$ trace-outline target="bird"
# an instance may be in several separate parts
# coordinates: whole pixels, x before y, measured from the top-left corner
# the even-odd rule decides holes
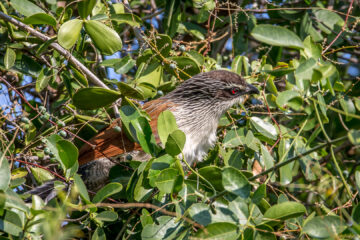
[[[216,132],[221,115],[234,105],[239,103],[243,103],[246,95],[258,94],[259,90],[252,85],[247,83],[244,78],[233,72],[226,70],[212,70],[214,71],[205,72],[198,74],[186,80],[179,85],[171,92],[157,99],[146,102],[141,108],[150,116],[150,125],[153,133],[158,143],[160,142],[157,132],[157,121],[160,113],[166,110],[171,111],[175,118],[179,129],[185,133],[186,141],[182,152],[186,161],[190,164],[196,161],[201,161],[211,147],[215,146],[216,138]],[[121,162],[125,162],[128,158],[143,161],[149,160],[151,156],[143,151],[138,143],[131,141],[124,132],[116,129],[117,126],[122,127],[121,119],[116,119],[110,126],[89,140],[90,144],[84,144],[79,151],[79,172],[87,188],[91,190],[97,190],[107,182],[110,169]]]
[[[157,142],[160,144],[160,140],[157,132],[157,123],[160,113],[168,109],[174,116],[179,129],[184,132],[186,139],[182,154],[187,162],[191,164],[196,161],[201,161],[211,147],[215,146],[216,138],[216,132],[220,117],[230,108],[234,105],[245,101],[247,95],[258,94],[259,90],[252,85],[247,83],[244,78],[233,72],[226,70],[215,70],[195,75],[181,83],[172,91],[164,96],[147,102],[141,108],[147,113],[150,118],[150,126]],[[139,144],[131,140],[123,131],[119,131],[118,127],[122,128],[122,123],[120,118],[116,119],[106,128],[93,137],[80,148],[78,161],[79,165],[78,171],[88,190],[92,192],[96,192],[108,182],[108,176],[111,168],[129,159],[134,159],[140,161],[146,161],[151,158],[150,154],[144,152]],[[50,180],[42,185],[25,192],[28,196],[37,195],[47,202],[56,196],[54,180]],[[31,196],[26,200],[31,202]],[[69,184],[64,184],[67,189]]]

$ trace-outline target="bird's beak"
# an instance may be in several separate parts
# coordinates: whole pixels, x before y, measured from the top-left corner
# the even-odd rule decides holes
[[[245,92],[247,93],[245,94],[259,94],[259,90],[257,88],[250,84],[247,84]]]

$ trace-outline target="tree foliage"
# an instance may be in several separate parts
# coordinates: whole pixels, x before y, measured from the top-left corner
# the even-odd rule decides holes
[[[351,239],[360,234],[360,156],[360,117],[359,16],[360,10],[355,1],[245,1],[161,0],[105,1],[100,0],[74,1],[5,0],[0,3],[0,106],[0,224],[1,238],[24,239],[208,239],[347,238]],[[258,97],[247,99],[244,105],[234,106],[220,120],[216,145],[195,168],[185,167],[179,156],[186,140],[184,133],[178,129],[171,112],[162,112],[158,122],[159,135],[165,151],[156,143],[150,129],[147,116],[141,109],[141,104],[170,92],[180,83],[198,73],[222,68],[226,68],[243,76],[260,90]],[[109,183],[97,192],[89,192],[78,174],[78,149],[119,115],[129,134],[153,159],[142,163],[131,157],[111,170]],[[56,197],[47,202],[35,195],[30,196],[24,192],[55,179]]]

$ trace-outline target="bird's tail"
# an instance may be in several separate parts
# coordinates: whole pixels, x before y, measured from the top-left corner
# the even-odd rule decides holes
[[[50,180],[41,185],[34,188],[24,193],[24,195],[26,195],[30,194],[30,196],[24,201],[29,202],[30,202],[33,194],[38,196],[45,201],[45,203],[49,202],[52,199],[57,195],[59,188],[56,186],[59,186],[59,181],[54,180]],[[64,188],[64,183],[61,182],[61,188]],[[65,188],[68,188],[68,184],[66,182],[65,184]]]

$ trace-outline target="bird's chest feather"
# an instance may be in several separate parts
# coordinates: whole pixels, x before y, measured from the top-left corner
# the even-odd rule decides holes
[[[202,161],[205,156],[210,148],[213,147],[216,141],[216,132],[217,124],[210,123],[208,122],[203,124],[197,128],[184,128],[180,126],[179,127],[186,135],[186,140],[183,152],[186,161],[191,164],[195,161]]]

